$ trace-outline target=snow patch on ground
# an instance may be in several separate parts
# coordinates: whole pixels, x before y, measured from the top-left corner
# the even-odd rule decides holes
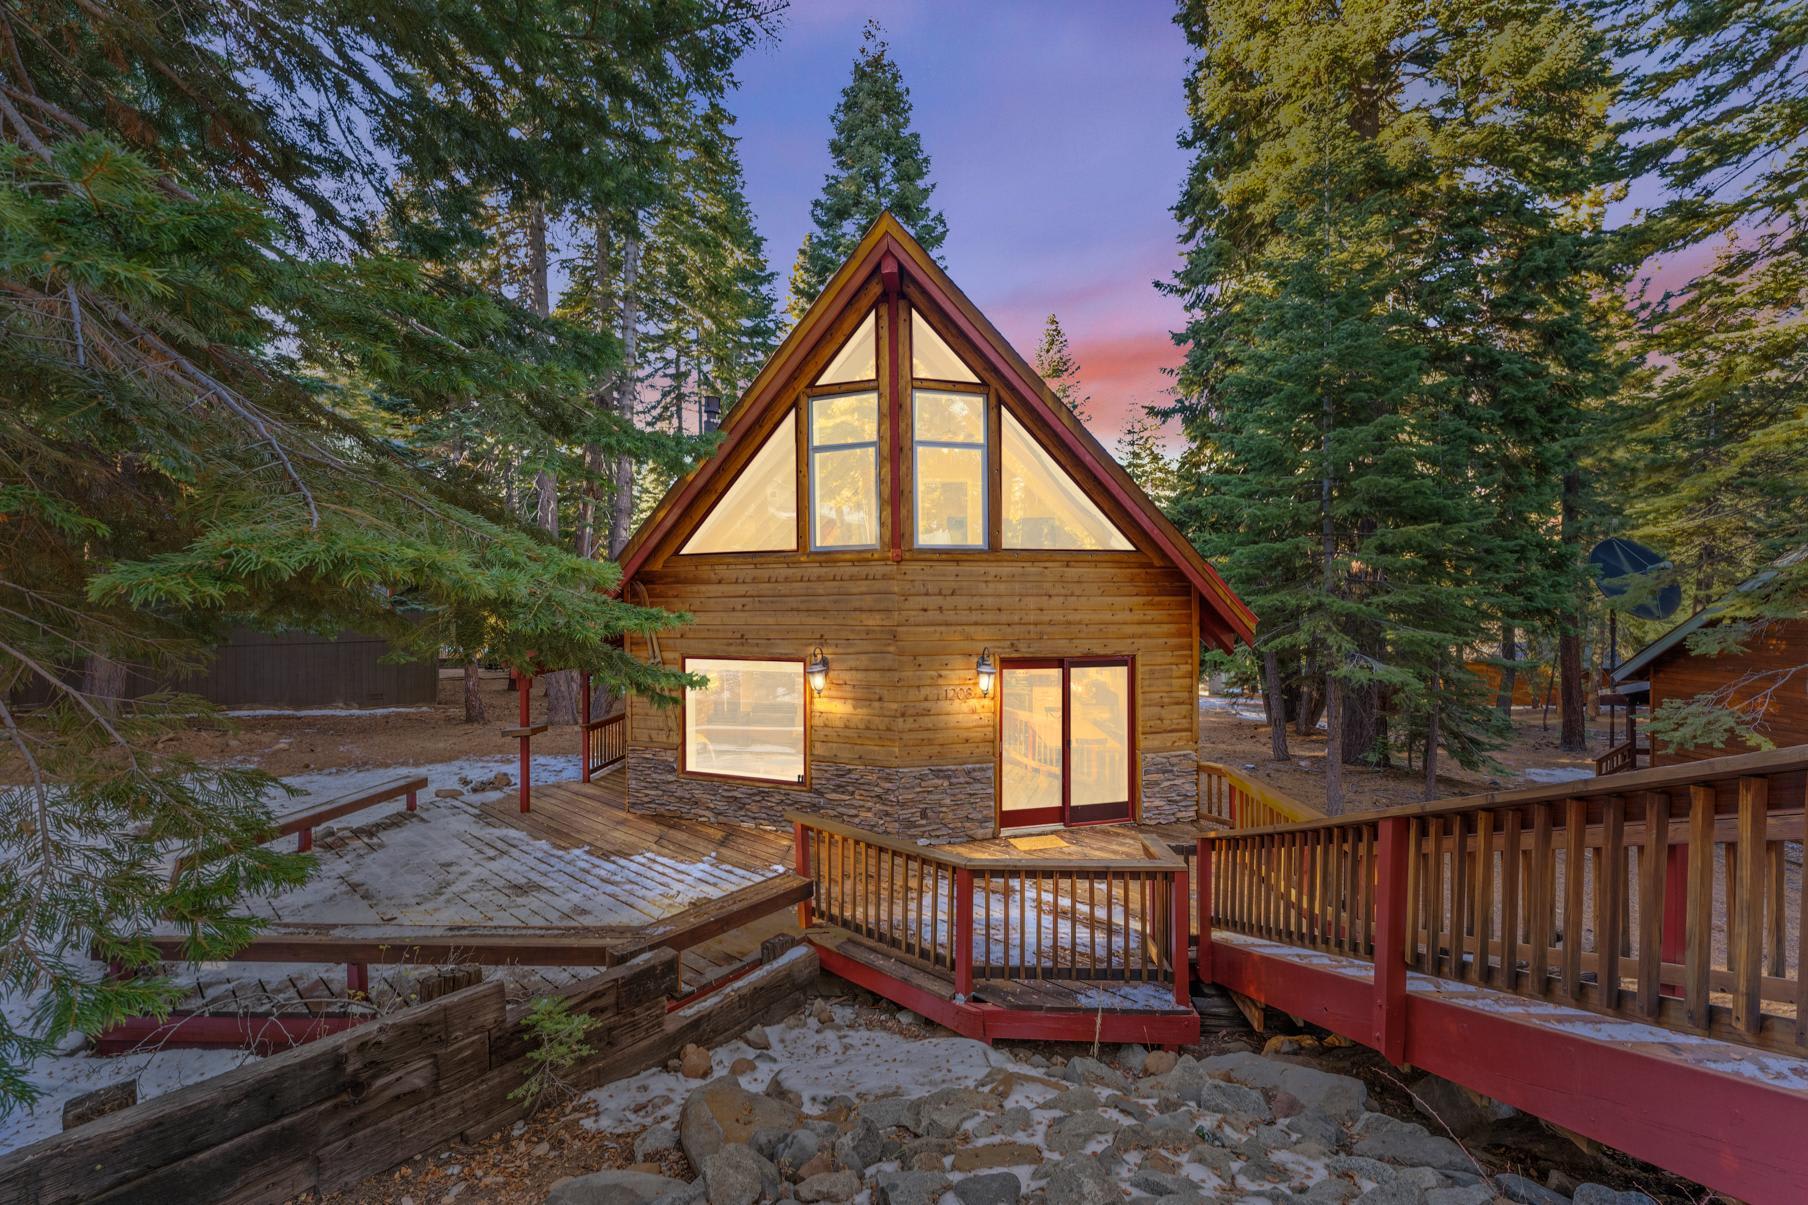
[[[362,717],[366,716],[433,712],[434,708],[430,706],[390,706],[370,708],[338,707],[301,708],[238,708],[225,711],[225,715],[235,718],[301,717]]]
[[[1558,784],[1585,780],[1597,777],[1592,769],[1584,767],[1534,767],[1523,771],[1523,777],[1537,784]]]

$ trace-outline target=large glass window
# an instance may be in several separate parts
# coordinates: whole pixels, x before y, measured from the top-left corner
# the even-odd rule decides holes
[[[787,415],[680,550],[684,554],[797,550],[796,510],[797,506],[795,413]]]
[[[1075,665],[1071,668],[1069,688],[1071,772],[1070,807],[1074,809],[1126,803],[1129,799],[1130,711],[1129,666],[1122,664],[1103,665]]]
[[[708,677],[707,687],[686,689],[684,703],[684,768],[686,772],[796,784],[805,781],[805,682],[803,662],[699,658],[685,658],[683,670]]]
[[[818,396],[810,399],[810,430],[811,547],[818,550],[875,548],[878,543],[879,517],[878,490],[878,393],[870,392]]]
[[[986,475],[986,395],[918,389],[912,394],[914,490],[917,547],[980,548],[987,547]]]
[[[979,383],[974,374],[924,318],[913,309],[911,313],[911,343],[912,375],[917,378],[942,381]]]
[[[876,362],[875,313],[870,312],[817,378],[816,384],[824,385],[877,380]]]
[[[1076,824],[1129,819],[1133,810],[1135,741],[1132,668],[1128,659],[1050,659],[1005,660],[1001,668],[1000,823],[1005,829],[1057,823]]]
[[[1010,549],[1130,551],[1133,545],[1014,417],[1005,410],[1001,425],[1001,522],[1003,547]]]
[[[1004,666],[1002,677],[1001,770],[1001,826],[1006,828],[1060,822],[1063,818],[1063,778],[1065,770],[1065,752],[1063,744],[1063,670],[1058,663],[1051,665]]]

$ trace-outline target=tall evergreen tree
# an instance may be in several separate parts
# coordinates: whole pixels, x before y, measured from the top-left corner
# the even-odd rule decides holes
[[[901,72],[876,20],[867,22],[849,81],[833,112],[829,148],[832,164],[821,195],[811,205],[812,228],[800,247],[790,280],[789,312],[793,320],[800,318],[872,223],[887,208],[932,256],[944,243],[948,229],[942,213],[931,205],[930,161],[917,132],[910,128],[912,105]]]
[[[1034,358],[1034,367],[1058,398],[1078,417],[1087,419],[1086,408],[1091,396],[1084,393],[1080,375],[1080,366],[1072,353],[1068,336],[1053,312],[1047,316]]]
[[[1578,579],[1549,534],[1571,430],[1585,403],[1613,383],[1588,315],[1600,189],[1612,167],[1603,48],[1586,17],[1551,0],[1520,0],[1483,11],[1456,4],[1381,3],[1358,20],[1340,8],[1303,0],[1276,9],[1242,0],[1192,0],[1178,18],[1200,53],[1188,87],[1194,164],[1176,211],[1190,250],[1172,288],[1191,312],[1177,406],[1191,443],[1174,512],[1260,613],[1278,757],[1286,711],[1307,731],[1322,704],[1328,729],[1327,797],[1341,806],[1341,762],[1384,760],[1394,747],[1449,750],[1467,765],[1482,759],[1495,724],[1466,674],[1452,672],[1502,605],[1504,549],[1535,550],[1556,584],[1540,607],[1571,598]]]
[[[1178,487],[1177,469],[1174,460],[1162,445],[1162,421],[1145,405],[1139,414],[1126,425],[1114,449],[1115,457],[1141,489],[1162,508],[1167,508],[1173,499]]]
[[[618,688],[667,695],[681,679],[624,655],[617,637],[660,630],[671,617],[611,598],[616,566],[573,556],[495,503],[496,479],[466,436],[497,431],[524,449],[595,442],[628,456],[667,455],[666,443],[589,410],[585,390],[618,347],[458,268],[482,243],[481,202],[527,181],[548,206],[581,192],[606,198],[638,187],[650,135],[623,115],[638,97],[715,90],[766,14],[759,3],[455,6],[424,22],[411,9],[282,0],[256,7],[202,0],[79,6],[32,0],[0,10],[0,278],[11,301],[0,313],[0,594],[0,742],[0,990],[36,1002],[26,1023],[0,1017],[0,1103],[30,1095],[19,1069],[65,1034],[168,1008],[176,992],[167,978],[100,978],[88,954],[135,969],[156,961],[142,936],[153,923],[181,925],[193,954],[218,957],[254,932],[240,900],[300,881],[311,860],[263,848],[270,780],[256,773],[198,765],[164,751],[157,738],[207,712],[191,699],[119,699],[116,675],[72,673],[90,659],[164,676],[196,667],[233,624],[373,631],[410,654],[590,668]],[[27,715],[13,705],[22,693],[50,700]],[[172,855],[187,868],[171,883],[164,868]],[[451,454],[420,454],[436,436]]]

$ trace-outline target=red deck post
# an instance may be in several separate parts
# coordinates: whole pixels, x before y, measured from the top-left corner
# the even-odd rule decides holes
[[[1208,838],[1200,837],[1197,841],[1195,860],[1195,881],[1197,893],[1197,977],[1203,985],[1213,983],[1213,943],[1211,931],[1212,870],[1211,855],[1212,843]]]
[[[1687,905],[1689,876],[1689,850],[1687,844],[1668,844],[1666,859],[1666,880],[1664,886],[1664,910],[1661,939],[1661,962],[1669,964],[1683,964],[1686,960],[1688,913]],[[1660,995],[1678,997],[1683,995],[1682,985],[1668,984],[1660,986]]]
[[[1396,1065],[1404,1061],[1406,1046],[1406,932],[1405,927],[1408,855],[1408,820],[1404,817],[1389,817],[1379,822],[1378,842],[1371,1045]]]
[[[530,811],[530,775],[531,737],[526,731],[530,725],[530,713],[532,676],[517,671],[516,678],[517,684],[519,723],[522,734],[519,738],[519,811],[524,814]]]
[[[972,871],[965,867],[957,867],[955,871],[954,955],[955,963],[955,1001],[964,1003],[971,997],[973,986],[973,914]]]
[[[580,707],[581,720],[580,737],[580,760],[581,782],[588,783],[591,779],[591,765],[590,744],[592,736],[589,726],[591,722],[591,676],[589,671],[582,671],[580,683],[581,694]]]
[[[301,853],[310,852],[313,846],[313,830],[309,828],[304,828],[297,831],[297,843],[296,852]]]
[[[369,995],[369,986],[368,965],[360,962],[346,964],[347,993],[348,997],[355,994]]]
[[[1174,985],[1175,1001],[1178,1006],[1187,1007],[1191,1005],[1190,985],[1191,969],[1188,957],[1188,898],[1189,874],[1183,867],[1169,876],[1171,901],[1172,956],[1171,963],[1175,981]]]
[[[802,822],[793,822],[795,869],[798,875],[807,879],[812,877],[808,830]],[[812,922],[812,905],[811,898],[807,897],[798,903],[797,912],[799,927],[807,930]]]

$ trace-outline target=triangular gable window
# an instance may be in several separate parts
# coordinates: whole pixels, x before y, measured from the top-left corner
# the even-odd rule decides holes
[[[795,412],[787,415],[680,550],[681,554],[793,551],[797,548],[797,501]]]
[[[828,385],[877,380],[876,359],[875,314],[870,312],[817,378],[815,384]]]
[[[912,377],[922,379],[969,383],[978,383],[978,378],[955,353],[923,316],[913,309],[911,315]]]
[[[1130,551],[1134,546],[1007,409],[1002,415],[1002,541],[1005,549]]]

